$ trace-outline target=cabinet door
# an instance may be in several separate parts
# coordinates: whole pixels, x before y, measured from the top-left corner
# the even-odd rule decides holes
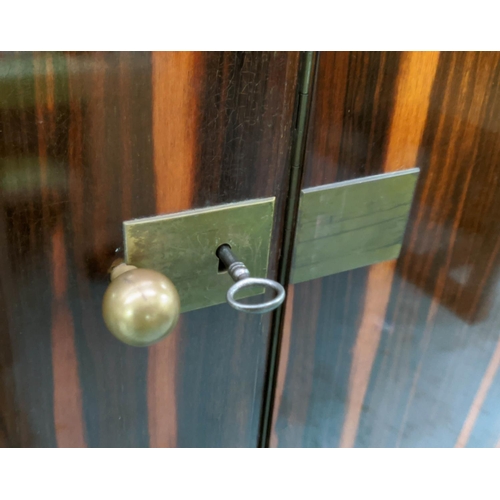
[[[308,187],[420,166],[421,172],[400,259],[289,286],[270,441],[272,446],[351,447],[492,447],[500,444],[500,294],[498,269],[500,253],[500,53],[320,53],[318,63],[304,169],[303,187]]]
[[[107,271],[117,248],[121,247],[123,220],[276,195],[275,222],[270,261],[270,278],[275,275],[286,192],[299,53],[5,53],[0,58],[0,446],[74,447],[257,446],[271,315],[259,316],[238,313],[225,304],[184,314],[174,334],[151,348],[133,348],[119,342],[107,331],[102,320],[101,301],[108,282]]]

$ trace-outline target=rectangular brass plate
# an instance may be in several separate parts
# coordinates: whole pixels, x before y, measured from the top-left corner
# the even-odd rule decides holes
[[[127,263],[138,267],[154,269],[166,275],[174,284],[179,292],[181,303],[181,311],[185,312],[225,302],[227,291],[233,282],[227,272],[223,273],[218,272],[219,261],[215,253],[217,248],[224,243],[228,243],[238,258],[246,264],[252,276],[259,277],[267,277],[268,262],[274,212],[274,197],[235,203],[124,222],[125,258]],[[253,288],[237,296],[242,297],[263,293],[261,288]]]
[[[301,195],[295,240],[291,274],[291,283],[297,283],[369,265],[386,260],[398,258],[420,169],[410,169],[393,173],[379,175],[302,190]]]

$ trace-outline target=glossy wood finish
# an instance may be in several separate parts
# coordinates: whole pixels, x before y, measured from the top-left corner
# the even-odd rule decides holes
[[[280,226],[283,211],[299,55],[295,53],[152,53],[2,54],[0,60],[0,277],[0,443],[5,446],[256,446],[270,318],[241,314],[224,305],[184,314],[175,333],[163,342],[146,350],[123,345],[106,331],[101,314],[101,302],[107,283],[106,271],[122,240],[122,220],[260,197],[277,196],[276,229]],[[280,233],[274,231],[270,276],[274,276]]]
[[[273,418],[271,446],[416,447],[499,446],[500,440],[500,284],[498,269],[500,258],[500,53],[324,53],[320,54],[305,164],[304,183],[306,187],[418,166],[422,170],[400,259],[291,286],[288,295]]]

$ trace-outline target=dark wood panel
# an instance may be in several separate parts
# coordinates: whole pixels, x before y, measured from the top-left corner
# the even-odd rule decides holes
[[[498,271],[500,247],[500,169],[500,53],[321,53],[319,60],[305,163],[304,184],[309,186],[413,167],[422,168],[415,200],[400,259],[296,285],[289,291],[273,419],[272,446],[386,446],[496,446],[500,441],[500,408],[497,397],[500,390],[500,303]]]
[[[266,196],[278,195],[276,228],[280,225],[288,173],[288,159],[299,55],[295,53],[95,53],[3,54],[0,59],[0,263],[2,268],[0,294],[0,445],[7,446],[256,446],[270,317],[241,316],[224,305],[183,315],[177,331],[163,342],[146,350],[121,344],[106,331],[101,316],[101,300],[107,284],[106,270],[122,243],[121,222],[126,219]],[[271,264],[274,272],[280,233],[276,229]]]

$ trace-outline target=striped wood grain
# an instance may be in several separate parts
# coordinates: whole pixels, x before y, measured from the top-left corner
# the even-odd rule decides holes
[[[289,154],[299,53],[143,53],[25,53],[0,55],[0,358],[0,446],[164,447],[169,446],[256,446],[270,319],[240,314],[223,305],[183,315],[176,332],[163,343],[145,350],[122,345],[106,331],[101,315],[101,300],[107,284],[107,270],[122,243],[122,220],[255,198],[276,196],[276,230],[271,251],[270,276],[274,276],[286,193],[280,188],[288,182]]]
[[[496,446],[500,438],[500,376],[498,368],[499,317],[500,203],[500,86],[500,54],[494,53],[324,53],[320,54],[304,174],[304,187],[414,167],[422,168],[415,200],[400,259],[295,285],[288,340],[283,343],[275,408],[272,442],[274,446],[414,447],[419,446]]]

